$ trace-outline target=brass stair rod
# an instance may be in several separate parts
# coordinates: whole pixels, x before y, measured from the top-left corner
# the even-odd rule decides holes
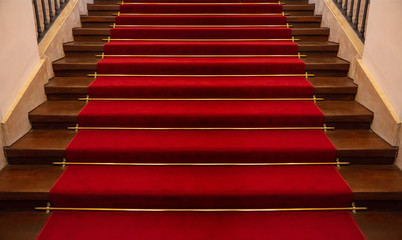
[[[107,42],[114,41],[201,41],[210,42],[219,41],[217,42],[224,41],[235,41],[233,42],[240,41],[290,41],[295,42],[293,41],[298,41],[301,39],[290,38],[292,39],[114,39],[109,37],[106,39],[101,39],[104,41],[109,41]]]
[[[324,98],[315,98],[317,97],[309,98],[91,98],[87,96],[86,98],[78,98],[79,101],[324,101]]]
[[[282,16],[286,16],[290,14],[284,12],[280,13],[122,13],[118,12],[111,15],[116,16],[135,16],[140,15],[138,16],[145,15],[151,16],[155,15],[170,16],[174,15],[174,16],[178,15],[183,16],[200,16],[211,15],[216,16],[214,15],[221,16],[232,16],[230,15],[237,16]]]
[[[87,74],[88,77],[141,77],[306,77],[306,78],[310,77],[314,77],[316,75],[307,73],[305,74],[243,74],[231,75],[227,74],[213,75],[204,75],[184,74],[180,75],[158,74],[100,74],[95,72],[94,74]]]
[[[256,128],[250,127],[237,127],[239,128],[233,127],[178,127],[81,127],[77,125],[74,127],[68,127],[68,130],[76,130],[74,131],[83,130],[323,130],[325,131],[329,130],[333,130],[336,128],[332,127],[328,127],[326,126],[320,127],[254,127]]]
[[[161,2],[126,2],[122,1],[122,2],[116,4],[121,5],[154,5],[163,4],[186,5],[203,5],[201,4],[210,5],[282,5],[286,4],[279,1],[277,2],[266,2],[268,3],[262,2],[244,2],[230,3],[232,2],[225,3],[221,3],[217,2],[213,3],[189,3],[181,2],[177,3],[173,2],[165,2],[167,3]]]
[[[116,212],[288,212],[311,211],[351,211],[355,212],[358,210],[367,210],[367,207],[358,207],[354,206],[348,207],[332,207],[324,208],[326,207],[318,208],[271,208],[249,209],[147,209],[113,208],[78,208],[58,207],[54,207],[48,206],[46,207],[36,207],[35,210],[45,210],[46,212],[55,211],[93,211]]]
[[[285,27],[289,28],[294,26],[292,25],[287,24],[285,25],[118,25],[114,24],[108,26],[113,28],[118,27],[196,27],[211,27],[209,28],[216,27]]]
[[[295,55],[110,55],[103,54],[99,55],[94,55],[97,57],[102,57],[100,58],[109,57],[148,57],[153,58],[151,57],[160,58],[181,58],[179,57],[186,58],[231,58],[229,57],[235,58],[256,57],[296,57],[300,58],[303,57],[307,57],[307,55],[303,55],[299,54]]]
[[[349,165],[351,162],[315,162],[293,163],[119,163],[87,162],[53,162],[54,165],[84,165],[107,166],[294,166],[327,165]]]

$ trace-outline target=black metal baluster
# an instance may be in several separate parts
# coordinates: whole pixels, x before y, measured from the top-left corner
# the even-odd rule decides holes
[[[43,31],[42,31],[40,19],[39,15],[38,10],[37,0],[32,0],[34,6],[34,10],[36,19],[37,29],[38,37],[37,35],[38,42],[40,38]]]
[[[369,2],[369,0],[365,0],[365,4],[364,9],[363,16],[361,29],[360,31],[362,39],[364,39],[365,33],[365,28],[367,17],[368,8],[370,0]]]
[[[347,13],[348,5],[348,0],[346,0],[344,2],[343,9],[343,13],[346,17]]]
[[[60,2],[57,0],[55,0],[55,10],[57,16],[60,12]]]
[[[49,22],[47,17],[46,8],[45,1],[43,0],[41,0],[42,11],[43,13],[44,24],[44,28],[47,29]]]
[[[53,9],[52,5],[51,0],[48,0],[49,14],[50,22],[54,22],[53,21],[55,17],[55,14],[53,13]]]
[[[354,10],[354,0],[351,0],[350,8],[348,16],[349,22],[352,22],[353,18]]]
[[[360,14],[360,10],[361,0],[358,0],[357,5],[356,12],[356,16],[355,16],[353,24],[354,24],[356,30],[358,30],[359,18]]]
[[[365,27],[367,19],[368,3],[369,5],[370,0],[365,0],[365,3],[363,15],[363,19],[361,20],[360,16],[360,12],[361,0],[358,0],[358,1],[355,8],[355,1],[353,0],[333,0],[334,3],[339,9],[356,33],[361,39],[364,42]],[[362,25],[361,26],[359,30],[359,23],[360,21]]]

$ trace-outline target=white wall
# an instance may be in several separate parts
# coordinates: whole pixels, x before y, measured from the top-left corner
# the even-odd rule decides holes
[[[16,100],[19,93],[23,86],[39,62],[38,46],[36,40],[36,35],[33,11],[31,0],[0,0],[0,20],[2,27],[0,42],[0,120],[2,120]]]
[[[369,12],[369,17],[367,27],[366,41],[364,46],[363,63],[367,68],[383,94],[389,102],[392,109],[401,121],[402,117],[402,33],[401,29],[402,17],[402,0],[372,0]]]

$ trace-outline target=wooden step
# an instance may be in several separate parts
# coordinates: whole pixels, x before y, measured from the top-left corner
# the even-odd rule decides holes
[[[340,169],[341,174],[353,190],[354,194],[354,201],[360,205],[368,206],[371,209],[385,209],[396,208],[401,209],[402,205],[401,199],[402,195],[400,182],[402,179],[402,172],[397,167],[384,165],[382,166],[361,166],[355,165],[357,166],[347,166]],[[371,191],[366,191],[368,187]]]
[[[101,41],[106,38],[110,35],[110,28],[86,28],[80,27],[82,28],[73,28],[74,41]],[[300,42],[305,41],[328,41],[329,32],[329,28],[295,28],[291,30],[293,35],[296,39],[300,39]]]
[[[73,58],[66,57],[53,62],[53,69],[57,77],[83,77],[96,71],[96,64],[101,58]],[[307,57],[302,59],[306,64],[306,71],[313,74],[317,76],[346,77],[349,68],[349,62],[336,57],[320,58]]]
[[[93,82],[94,78],[90,77],[55,77],[49,81],[49,83],[45,85],[45,90],[49,101],[61,101],[76,100],[81,97],[88,95],[88,85]],[[354,97],[357,91],[357,86],[351,79],[344,77],[313,77],[308,80],[313,84],[315,95],[332,101],[337,100],[345,101],[354,100]]]
[[[29,113],[29,118],[34,129],[65,129],[70,126],[74,126],[78,120],[78,115],[86,103],[83,101],[47,101]],[[324,101],[320,102],[317,102],[318,107],[324,112],[325,120],[328,126],[333,126],[337,129],[369,129],[373,116],[372,112],[371,112],[361,105],[353,101]]]
[[[49,191],[55,182],[63,172],[62,168],[49,165],[39,166],[28,165],[24,166],[8,166],[0,172],[0,209],[19,209],[21,208],[32,209],[36,206],[45,204],[48,200]]]
[[[88,93],[88,86],[94,81],[94,77],[55,77],[48,82],[45,86],[45,90],[47,97],[49,101],[56,101],[63,100],[61,101],[70,100],[76,100],[80,97],[85,97]]]
[[[66,57],[94,57],[100,54],[104,51],[104,46],[105,42],[70,42],[63,45]],[[306,55],[309,57],[336,57],[339,49],[339,44],[331,42],[300,42],[298,45],[300,53]]]
[[[318,96],[323,97],[327,100],[354,100],[355,96],[357,92],[357,86],[352,79],[345,77],[313,77],[308,79],[310,83],[314,86],[314,93]]]
[[[287,22],[295,28],[305,28],[320,27],[322,17],[320,16],[288,16],[287,18]],[[82,27],[89,28],[89,27],[100,28],[109,28],[114,22],[115,24],[115,16],[81,16],[81,19]]]
[[[283,11],[290,16],[309,16],[314,15],[315,4],[290,4],[290,3],[283,6]],[[88,4],[88,15],[91,16],[111,16],[119,11],[119,5],[113,4]]]
[[[357,165],[352,166],[346,166],[339,168],[339,171],[353,191],[353,199],[361,206],[369,205],[373,209],[381,209],[389,207],[397,207],[393,202],[402,200],[402,172],[394,166],[390,165],[373,165],[369,166]],[[33,204],[44,203],[49,201],[49,194],[50,189],[63,171],[62,167],[58,166],[28,165],[9,166],[0,172],[0,203],[4,206],[12,204],[11,200],[19,203],[21,207],[32,201]],[[17,204],[13,205],[18,208]]]
[[[0,239],[5,240],[35,240],[37,236],[45,224],[50,215],[43,212],[39,212],[31,210],[16,210],[12,211],[4,211],[0,212]],[[402,224],[402,211],[370,210],[369,211],[361,212],[352,215],[358,225],[367,239],[368,240],[398,240],[402,239],[402,228],[400,227]]]
[[[63,130],[33,130],[10,146],[5,148],[6,155],[10,164],[49,164],[53,161],[60,160],[65,157],[65,149],[75,135],[75,131]],[[337,156],[342,160],[349,161],[355,164],[393,164],[396,154],[398,149],[390,145],[374,133],[368,130],[337,130],[333,131],[328,131],[327,134],[337,149]]]
[[[35,240],[38,235],[45,224],[50,215],[43,212],[39,212],[35,211],[31,208],[26,210],[6,210],[0,211],[0,239],[5,240]]]

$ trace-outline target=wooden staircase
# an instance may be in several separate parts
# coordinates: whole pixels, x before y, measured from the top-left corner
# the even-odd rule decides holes
[[[31,112],[29,118],[32,124],[32,130],[15,143],[5,149],[10,165],[0,172],[0,239],[34,239],[47,219],[47,214],[33,212],[33,207],[46,205],[49,190],[63,171],[61,167],[51,165],[53,161],[61,161],[65,156],[65,149],[76,133],[66,130],[67,126],[74,126],[79,112],[86,103],[77,101],[77,97],[85,97],[88,93],[88,86],[94,79],[85,75],[96,71],[96,64],[99,59],[94,56],[103,52],[104,38],[108,37],[110,31],[109,26],[114,23],[113,13],[119,11],[115,0],[95,0],[94,4],[88,5],[89,15],[81,17],[82,27],[73,29],[75,42],[64,43],[65,57],[54,62],[53,67],[56,76],[44,87],[49,100]],[[314,85],[316,97],[324,97],[326,101],[316,103],[324,113],[326,123],[330,126],[335,126],[337,130],[328,132],[329,137],[336,147],[338,157],[342,161],[350,161],[352,165],[339,168],[340,172],[351,187],[354,193],[354,200],[359,205],[369,206],[369,211],[356,214],[355,219],[368,239],[402,239],[402,232],[400,228],[402,221],[402,172],[392,165],[398,150],[369,130],[374,114],[354,100],[358,87],[347,76],[350,63],[337,57],[339,45],[328,41],[329,29],[320,27],[321,16],[314,16],[314,5],[305,0],[287,0],[283,10],[289,14],[288,19],[293,26],[294,36],[299,39],[299,50],[308,57],[304,59],[307,71],[317,76],[308,80]]]

